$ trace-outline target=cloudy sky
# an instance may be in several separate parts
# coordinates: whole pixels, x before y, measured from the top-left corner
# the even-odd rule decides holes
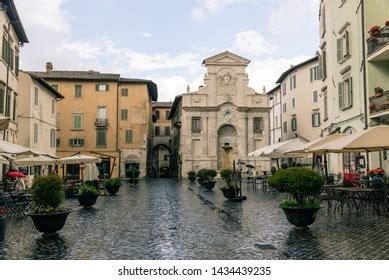
[[[193,91],[201,85],[205,69],[201,64],[202,60],[225,50],[232,51],[252,61],[249,67],[250,86],[261,92],[264,85],[270,90],[281,73],[291,65],[312,57],[318,48],[319,41],[318,28],[318,0],[141,0],[14,0],[30,41],[22,48],[21,68],[28,70],[43,70],[47,61],[53,62],[55,70],[92,70],[119,73],[124,77],[153,79],[158,85],[160,101],[173,100],[176,95],[185,92],[188,83]]]

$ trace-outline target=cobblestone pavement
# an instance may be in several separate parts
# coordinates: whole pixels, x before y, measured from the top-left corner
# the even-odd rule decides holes
[[[242,203],[236,203],[226,200],[219,189],[223,184],[219,181],[213,191],[206,191],[195,183],[184,181],[180,183],[170,179],[140,181],[138,186],[122,186],[117,196],[99,197],[97,204],[92,209],[84,209],[78,206],[77,200],[67,200],[66,205],[76,210],[70,214],[65,226],[58,235],[43,237],[35,229],[30,218],[8,220],[6,240],[0,244],[0,259],[389,259],[389,218],[372,214],[368,211],[360,217],[345,211],[343,215],[327,212],[325,207],[320,211],[316,221],[308,230],[295,230],[287,221],[281,209],[276,207],[282,198],[277,192],[264,192],[259,188],[256,192],[250,187],[244,186],[244,194],[249,198]]]

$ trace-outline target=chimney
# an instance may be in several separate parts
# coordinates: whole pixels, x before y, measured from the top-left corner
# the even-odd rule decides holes
[[[53,66],[52,62],[47,62],[46,65],[46,71],[47,73],[51,73],[53,70]]]
[[[266,94],[267,93],[266,88],[267,87],[263,86],[263,94]]]

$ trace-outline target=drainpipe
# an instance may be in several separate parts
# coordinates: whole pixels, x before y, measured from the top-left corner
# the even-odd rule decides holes
[[[367,86],[366,62],[366,48],[365,27],[365,1],[361,0],[360,5],[361,3],[361,11],[362,31],[362,52],[363,58],[362,56],[363,76],[363,86],[364,106],[364,111],[365,119],[364,117],[365,124],[364,129],[366,130],[368,127],[368,113],[367,109],[368,105]]]
[[[118,81],[117,90],[117,102],[116,106],[117,112],[116,116],[117,120],[116,131],[116,149],[118,153],[119,157],[118,166],[118,176],[120,179],[121,173],[121,149],[119,149],[119,87],[120,83]]]

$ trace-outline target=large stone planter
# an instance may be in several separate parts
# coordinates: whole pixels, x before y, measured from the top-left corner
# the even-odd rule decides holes
[[[1,217],[0,220],[0,242],[4,241],[5,237],[6,229],[6,217]]]
[[[92,194],[88,195],[78,195],[77,198],[81,206],[88,207],[89,207],[93,206],[96,202],[99,195],[100,194]]]
[[[228,199],[232,199],[236,197],[236,189],[232,188],[221,188],[221,190],[223,193],[224,197]]]
[[[201,185],[202,186],[206,189],[208,190],[212,190],[214,187],[216,183],[217,182],[212,182],[212,181],[210,182],[202,182]]]
[[[318,208],[293,208],[281,207],[284,212],[286,216],[288,221],[297,228],[306,228],[314,222],[317,215],[317,213],[320,209],[322,207]]]
[[[129,184],[132,185],[137,185],[139,181],[139,178],[131,178],[129,179],[128,180]]]
[[[107,191],[110,195],[114,195],[119,191],[120,185],[118,186],[112,186],[108,185],[108,186],[106,185],[105,187]]]
[[[196,176],[192,176],[194,177],[188,177],[188,178],[190,182],[194,182],[196,180]]]
[[[67,218],[71,210],[65,210],[67,211],[51,213],[43,214],[29,214],[29,215],[32,219],[35,226],[37,230],[45,234],[50,234],[55,233],[63,228],[65,224]]]

